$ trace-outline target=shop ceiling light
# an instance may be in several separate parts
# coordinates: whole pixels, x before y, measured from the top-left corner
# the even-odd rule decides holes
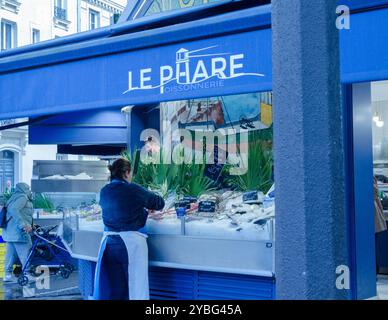
[[[123,113],[129,113],[134,106],[126,106],[122,108],[121,111]]]
[[[375,123],[377,123],[379,121],[379,117],[377,112],[375,112],[373,118],[372,118]]]
[[[376,123],[377,127],[381,128],[382,127],[384,126],[384,122],[380,116],[379,119]]]

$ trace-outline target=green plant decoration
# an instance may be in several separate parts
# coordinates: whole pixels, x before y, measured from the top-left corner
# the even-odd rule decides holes
[[[33,201],[33,205],[35,209],[42,209],[47,212],[53,212],[55,209],[55,207],[52,201],[50,200],[48,196],[43,193],[36,193],[34,198]]]
[[[186,195],[198,197],[205,193],[216,189],[214,181],[209,178],[205,176],[205,165],[195,164],[190,165],[186,165],[185,170],[183,173],[182,178],[184,178],[184,182],[179,186],[179,190],[181,194]]]
[[[225,166],[223,172],[225,179],[226,185],[234,190],[243,191],[256,190],[261,191],[264,193],[268,192],[273,183],[272,178],[273,157],[271,147],[271,142],[267,140],[261,140],[257,139],[250,143],[249,142],[248,163],[248,169],[246,174],[242,175],[230,175],[229,170],[230,172],[231,166],[229,165]]]
[[[14,188],[6,188],[6,189],[3,193],[3,198],[4,204],[9,200],[14,192]]]
[[[140,162],[137,174],[133,177],[133,181],[158,193],[165,197],[171,192],[175,192],[179,195],[184,195],[199,196],[208,191],[215,189],[213,181],[205,176],[205,165],[189,164],[165,164],[160,161],[162,163],[146,163]],[[123,152],[122,156],[130,161],[134,158],[127,152]],[[163,154],[161,153],[159,158],[163,159]]]
[[[205,193],[217,189],[217,184],[205,175],[206,164],[165,164],[160,161],[160,163],[146,163],[140,162],[137,174],[133,177],[133,181],[158,193],[165,197],[172,191],[179,195],[188,195],[197,197]],[[246,174],[238,176],[230,175],[231,165],[225,165],[222,172],[224,180],[224,185],[234,190],[242,191],[257,190],[265,193],[269,190],[273,183],[272,179],[273,159],[272,153],[273,127],[267,129],[250,132],[248,139],[249,143],[248,164],[248,169]],[[122,156],[132,162],[133,157],[129,152],[125,151]],[[161,149],[160,155],[160,159],[164,159],[163,154]]]

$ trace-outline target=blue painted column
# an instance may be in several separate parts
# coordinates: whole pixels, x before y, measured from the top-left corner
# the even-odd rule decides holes
[[[349,290],[339,290],[336,286],[336,268],[341,265],[348,265],[348,244],[345,202],[345,187],[342,107],[340,100],[339,61],[339,36],[336,27],[336,0],[273,0],[272,22],[273,26],[273,82],[274,104],[274,141],[276,200],[276,290],[278,299],[346,299],[350,297]]]

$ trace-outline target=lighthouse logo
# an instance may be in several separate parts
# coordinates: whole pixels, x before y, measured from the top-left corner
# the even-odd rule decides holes
[[[151,67],[141,69],[137,71],[132,70],[128,71],[128,89],[122,93],[127,94],[134,91],[141,90],[160,90],[160,94],[181,91],[187,91],[222,86],[226,80],[242,77],[264,77],[265,75],[261,73],[244,72],[244,62],[245,56],[243,53],[211,52],[219,46],[212,46],[189,51],[185,48],[181,48],[176,52],[175,65],[163,65],[156,69]]]

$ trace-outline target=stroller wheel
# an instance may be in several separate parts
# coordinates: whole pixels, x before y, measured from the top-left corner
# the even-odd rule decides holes
[[[67,269],[69,268],[64,267],[60,267],[59,273],[63,279],[68,279],[71,273],[71,270]]]
[[[13,274],[17,277],[19,277],[21,275],[22,271],[22,267],[20,266],[16,266],[13,271]]]
[[[25,275],[20,275],[20,277],[18,279],[18,284],[21,286],[25,286],[27,285],[29,281],[27,276]]]

